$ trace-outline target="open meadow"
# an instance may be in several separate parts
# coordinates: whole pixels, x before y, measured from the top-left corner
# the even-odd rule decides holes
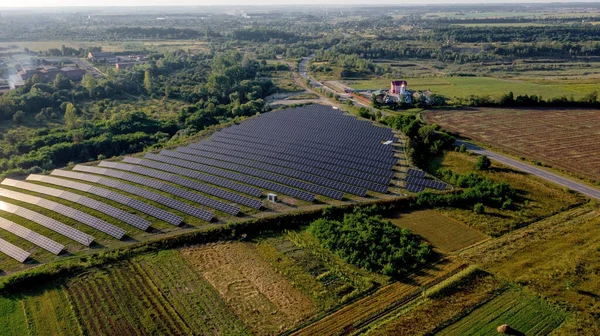
[[[572,97],[579,99],[592,92],[598,89],[596,81],[585,81],[582,83],[574,83],[558,81],[545,81],[541,79],[509,79],[486,77],[425,77],[423,78],[404,78],[408,83],[409,89],[420,90],[430,90],[434,93],[444,96],[450,99],[457,97],[463,98],[472,95],[483,96],[488,95],[492,98],[497,99],[511,91],[516,95],[536,95],[545,98]],[[385,79],[360,80],[350,80],[346,81],[347,85],[357,90],[368,90],[389,89],[390,83],[390,79]]]
[[[426,118],[429,122],[438,124],[444,128],[461,136],[485,143],[515,155],[556,167],[592,180],[600,180],[600,111],[596,110],[574,109],[507,109],[481,108],[458,111],[438,111],[426,113]]]
[[[453,219],[445,216],[435,210],[422,210],[408,213],[399,213],[390,218],[391,222],[399,227],[409,229],[414,233],[422,236],[434,246],[447,253],[456,251],[465,248],[483,241],[490,237]]]
[[[493,163],[491,169],[485,172],[477,172],[497,182],[506,182],[516,190],[517,195],[513,201],[513,205],[505,209],[486,207],[484,213],[478,214],[471,209],[451,208],[444,208],[438,209],[442,214],[466,224],[479,231],[492,236],[498,236],[513,230],[530,224],[585,202],[585,198],[564,190],[553,184],[525,173],[509,168],[497,163]],[[429,170],[432,174],[439,169],[448,169],[456,173],[463,174],[473,172],[474,167],[477,157],[467,153],[447,152],[444,156],[432,161]]]

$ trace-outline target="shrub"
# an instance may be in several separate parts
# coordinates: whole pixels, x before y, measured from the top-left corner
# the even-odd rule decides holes
[[[485,156],[481,156],[476,160],[475,167],[476,170],[484,171],[489,170],[490,166],[491,168],[491,163],[490,159],[487,156],[483,155]]]
[[[474,205],[473,211],[477,214],[483,214],[485,211],[485,207],[482,203],[478,203]]]

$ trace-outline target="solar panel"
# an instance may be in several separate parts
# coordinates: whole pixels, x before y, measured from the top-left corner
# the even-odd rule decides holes
[[[254,150],[259,150],[269,152],[275,155],[276,153],[290,155],[307,159],[321,161],[326,163],[333,162],[340,165],[374,174],[385,176],[396,163],[398,159],[393,159],[386,163],[362,157],[356,157],[345,154],[333,152],[318,148],[305,147],[298,144],[289,144],[259,139],[247,138],[237,135],[230,135],[219,132],[214,135],[208,140],[203,140],[198,143],[189,145],[189,147],[200,149],[201,145],[225,146],[229,146],[236,149],[245,151]]]
[[[71,218],[81,223],[89,226],[95,229],[105,233],[115,238],[120,239],[126,234],[125,230],[108,223],[98,218],[59,203],[38,197],[10,190],[2,188],[0,188],[0,196],[12,199],[41,207],[58,213],[66,217]]]
[[[187,147],[181,147],[176,149],[177,151],[190,154],[203,156],[224,160],[214,154],[224,155],[229,157],[228,161],[245,164],[239,159],[247,159],[260,162],[262,167],[257,167],[265,170],[274,169],[278,166],[293,169],[291,176],[281,171],[281,174],[312,182],[307,176],[293,171],[297,171],[344,183],[342,184],[324,181],[325,185],[318,182],[313,182],[318,184],[345,192],[354,193],[353,190],[349,189],[343,185],[347,184],[358,187],[385,193],[387,190],[386,185],[390,183],[392,177],[372,176],[372,174],[359,171],[353,171],[352,174],[363,178],[357,178],[352,176],[344,175],[345,168],[336,166],[332,160],[331,163],[325,164],[308,159],[259,149],[243,148],[222,144],[209,142],[205,142],[199,145]],[[348,189],[337,189],[338,187],[346,188]],[[393,177],[393,171],[389,171]]]
[[[45,227],[82,244],[88,247],[93,241],[95,238],[80,231],[41,214],[19,206],[0,201],[0,210],[8,212],[27,219]]]
[[[417,185],[411,184],[407,184],[406,187],[407,190],[414,193],[418,193],[424,191],[425,189],[425,187]]]
[[[0,239],[0,251],[18,261],[22,263],[25,262],[30,255],[30,253],[25,251],[22,249],[2,239]]]
[[[9,179],[5,179],[1,184],[28,190],[34,191],[38,193],[52,196],[64,199],[87,207],[98,211],[115,218],[141,230],[147,230],[150,225],[150,222],[137,216],[127,212],[91,198],[70,192],[21,181]]]
[[[256,178],[247,175],[236,173],[222,169],[216,168],[193,162],[166,156],[153,154],[146,154],[144,157],[151,160],[162,162],[187,168],[223,177],[265,189],[274,192],[290,196],[299,199],[310,202],[314,201],[314,195],[306,192],[290,188],[286,186]]]
[[[260,209],[262,206],[262,201],[257,200],[231,193],[221,189],[212,187],[186,178],[152,169],[142,167],[129,164],[102,161],[99,166],[107,168],[112,168],[127,171],[146,176],[170,182],[196,190],[214,196],[247,206],[256,209]]]
[[[80,171],[113,177],[157,189],[172,195],[183,198],[202,205],[216,209],[235,216],[240,212],[239,207],[223,203],[196,193],[179,188],[172,185],[138,175],[121,171],[97,167],[86,166],[82,165],[78,165],[73,168],[74,171]],[[212,218],[212,214],[210,214],[211,220]]]
[[[28,229],[9,220],[0,217],[0,228],[5,230],[40,247],[56,255],[60,254],[60,252],[64,249],[64,245],[58,243],[29,229]]]
[[[208,221],[212,220],[213,216],[211,213],[204,210],[179,201],[130,184],[121,182],[111,179],[105,177],[62,170],[54,170],[51,174],[95,183],[136,195],[190,215],[197,218]],[[129,201],[126,205],[130,205]]]
[[[418,178],[424,178],[426,174],[424,171],[419,170],[411,168],[407,170],[407,175],[414,176]]]
[[[322,187],[283,176],[252,168],[246,167],[240,165],[196,156],[169,150],[164,150],[159,153],[165,156],[170,156],[176,158],[212,166],[237,172],[247,175],[258,177],[262,179],[278,183],[324,196],[334,199],[341,200],[343,197],[343,193]]]
[[[82,183],[58,178],[52,176],[38,175],[32,174],[27,177],[27,180],[37,181],[77,190],[85,192],[105,198],[127,206],[136,210],[164,221],[173,225],[179,225],[183,220],[182,218],[174,214],[138,200],[122,194],[109,190],[103,188]],[[54,170],[51,175],[57,176],[68,177],[75,173],[68,171]]]
[[[248,186],[215,176],[206,174],[193,170],[169,164],[150,160],[131,157],[124,157],[123,162],[135,164],[188,177],[215,185],[225,188],[243,193],[251,196],[258,197],[262,197],[262,192],[260,189]]]
[[[244,156],[244,153],[233,154],[232,151],[226,151],[227,155],[211,152],[206,152],[190,148],[177,148],[177,151],[184,153],[230,162],[271,172],[311,183],[328,188],[364,197],[366,194],[366,189],[341,183],[310,174],[304,172],[267,163],[262,160],[260,162],[255,160],[259,160],[259,157],[252,155],[245,156],[252,159],[246,159],[234,156],[232,155],[237,155]],[[272,160],[286,166],[285,162],[274,160]],[[293,167],[297,169],[300,167],[291,165]]]

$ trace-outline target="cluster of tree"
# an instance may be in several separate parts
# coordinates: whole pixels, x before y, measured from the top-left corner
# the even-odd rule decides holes
[[[593,41],[597,40],[600,32],[600,27],[593,25],[549,25],[547,26],[527,26],[523,27],[511,26],[504,27],[500,26],[467,27],[455,26],[434,29],[430,36],[435,39],[444,43],[449,40],[464,43],[508,42],[539,42],[543,41],[562,42],[574,42]]]
[[[598,92],[594,91],[587,94],[583,97],[577,100],[573,96],[569,97],[564,96],[546,99],[536,95],[521,95],[515,96],[512,91],[502,96],[500,99],[495,99],[488,95],[479,96],[475,95],[470,95],[466,97],[455,97],[452,104],[458,106],[481,107],[510,106],[517,107],[592,107],[596,108],[600,106],[600,102],[598,99]]]
[[[438,125],[428,125],[418,120],[416,116],[411,114],[399,114],[401,115],[389,116],[380,121],[389,126],[402,131],[408,137],[407,146],[407,155],[409,155],[414,163],[420,166],[425,166],[431,158],[435,157],[443,153],[444,150],[449,150],[455,148],[455,138],[442,131]]]
[[[422,240],[419,236],[412,234],[409,230],[400,228],[385,220],[380,216],[361,212],[358,208],[353,213],[345,215],[341,221],[324,218],[312,222],[308,230],[316,238],[326,247],[348,262],[364,269],[385,274],[391,276],[399,276],[417,268],[429,260],[433,254],[431,246]]]
[[[235,30],[232,34],[232,38],[236,40],[246,41],[261,42],[288,43],[293,43],[298,41],[302,39],[301,37],[295,34],[280,30],[281,29],[257,28],[251,28],[249,29],[245,29]]]

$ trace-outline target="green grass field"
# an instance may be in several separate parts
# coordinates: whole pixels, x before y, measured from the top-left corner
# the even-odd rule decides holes
[[[567,316],[565,312],[555,309],[544,302],[540,299],[534,298],[520,292],[512,290],[509,290],[491,301],[480,307],[450,326],[441,331],[438,335],[492,335],[497,334],[496,328],[501,325],[508,324],[511,328],[517,332],[512,334],[523,335],[547,335],[562,324]]]
[[[406,228],[423,237],[436,247],[445,252],[452,252],[472,245],[482,241],[488,238],[488,236],[461,223],[451,218],[444,216],[436,210],[424,210],[408,213],[402,213],[390,219],[392,223],[402,228]]]
[[[488,95],[494,98],[498,98],[511,91],[516,95],[536,95],[546,98],[560,97],[564,96],[568,97],[581,98],[587,94],[599,89],[597,83],[585,83],[579,84],[573,83],[563,84],[555,82],[545,84],[540,82],[506,79],[482,77],[434,77],[430,78],[407,78],[409,89],[422,90],[430,89],[433,93],[442,95],[451,99],[455,97],[466,97],[470,95]],[[347,81],[348,85],[354,89],[363,90],[389,89],[390,83],[390,79],[375,79],[367,80]]]

